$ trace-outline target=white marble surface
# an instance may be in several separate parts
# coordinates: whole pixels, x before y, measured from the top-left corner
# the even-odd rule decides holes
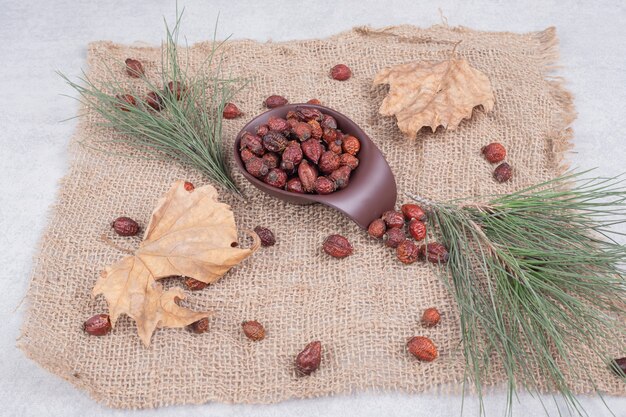
[[[461,398],[393,393],[382,395],[364,393],[310,400],[294,400],[271,406],[248,406],[217,404],[173,407],[132,413],[103,408],[69,384],[41,369],[14,347],[25,309],[17,307],[27,290],[33,256],[55,197],[59,180],[67,169],[67,143],[75,127],[75,121],[59,122],[75,115],[77,104],[59,94],[72,94],[55,73],[55,69],[74,76],[85,66],[86,46],[89,41],[107,39],[125,44],[140,41],[157,44],[163,35],[162,16],[174,16],[174,2],[168,1],[22,1],[0,0],[0,220],[0,416],[114,416],[131,414],[145,416],[211,415],[216,416],[342,415],[451,416],[460,415]],[[556,25],[561,41],[561,71],[575,95],[579,116],[574,125],[576,133],[574,153],[569,157],[575,167],[599,167],[598,174],[614,175],[625,171],[626,149],[626,4],[622,1],[563,1],[547,0],[525,1],[450,0],[432,1],[401,0],[395,1],[232,1],[180,1],[187,9],[183,30],[190,43],[210,38],[218,11],[220,15],[220,36],[232,35],[237,38],[285,40],[297,38],[324,37],[356,25],[380,26],[407,23],[426,26],[441,22],[439,7],[451,25],[461,25],[484,30],[525,32]],[[538,400],[524,395],[515,409],[515,416],[544,415]],[[504,393],[486,397],[488,416],[501,416],[504,409]],[[590,415],[596,417],[610,415],[597,397],[582,399]],[[626,417],[626,398],[608,398],[607,402],[617,416]],[[469,398],[465,405],[465,416],[478,415],[477,400]]]

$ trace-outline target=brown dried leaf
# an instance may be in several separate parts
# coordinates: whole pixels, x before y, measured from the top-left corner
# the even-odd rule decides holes
[[[126,257],[119,262],[106,268],[94,287],[93,295],[103,294],[108,302],[112,326],[123,312],[136,320],[139,335],[144,344],[148,346],[154,329],[162,327],[184,327],[202,318],[210,316],[211,312],[197,312],[178,306],[176,300],[185,298],[183,290],[177,287],[165,291],[156,280],[173,275],[188,276],[207,283],[215,282],[231,268],[252,254],[260,245],[259,237],[253,234],[254,244],[249,250],[231,246],[237,239],[237,231],[233,214],[228,205],[218,202],[216,189],[209,185],[198,188],[190,192],[185,189],[183,181],[177,181],[159,202],[153,213],[142,242],[133,256]]]
[[[441,125],[450,130],[454,130],[463,119],[471,117],[473,108],[481,104],[485,112],[492,111],[494,104],[494,96],[490,82],[485,74],[470,66],[467,60],[453,56],[448,60],[440,62],[418,62],[399,65],[381,70],[374,79],[374,85],[389,84],[390,89],[379,110],[380,114],[386,116],[396,116],[399,129],[410,137],[414,137],[423,126],[429,126],[433,132]]]

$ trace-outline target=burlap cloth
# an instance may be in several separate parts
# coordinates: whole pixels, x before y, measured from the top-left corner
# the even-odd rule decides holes
[[[420,392],[433,388],[458,392],[464,369],[457,309],[446,289],[428,266],[421,264],[406,266],[396,261],[395,254],[340,214],[321,205],[297,206],[274,199],[252,187],[239,173],[230,157],[231,170],[248,200],[243,202],[222,191],[223,200],[231,203],[240,229],[265,225],[276,233],[277,245],[262,250],[203,291],[189,294],[186,306],[217,311],[206,334],[196,335],[184,329],[161,329],[154,334],[151,348],[142,347],[132,320],[124,317],[107,337],[90,337],[82,331],[82,321],[96,313],[108,311],[103,298],[91,299],[92,288],[100,271],[125,255],[97,240],[101,233],[110,232],[109,221],[125,214],[146,224],[157,201],[175,179],[187,179],[201,186],[207,179],[176,164],[115,156],[116,145],[106,154],[78,144],[113,137],[110,131],[96,127],[91,113],[81,123],[70,145],[71,164],[41,243],[28,296],[29,307],[19,344],[28,356],[52,372],[89,392],[96,400],[113,407],[138,408],[211,401],[261,403],[366,390]],[[224,146],[229,157],[235,135],[249,118],[263,111],[263,98],[278,93],[297,103],[315,98],[347,115],[364,129],[385,155],[395,175],[399,191],[399,204],[407,201],[402,192],[413,192],[435,199],[508,192],[554,176],[563,169],[561,157],[571,135],[568,126],[575,116],[571,97],[549,73],[557,57],[557,41],[554,28],[527,34],[477,32],[463,28],[401,26],[378,31],[359,28],[327,39],[262,43],[246,40],[228,42],[224,66],[234,74],[254,80],[235,98],[246,117],[224,122]],[[376,114],[387,89],[370,87],[374,74],[385,66],[418,60],[444,59],[459,39],[458,53],[488,75],[495,89],[496,107],[489,116],[478,111],[455,132],[421,133],[416,140],[408,140],[399,133],[394,120]],[[89,76],[98,81],[105,76],[104,59],[123,77],[123,60],[128,56],[141,59],[149,75],[155,76],[161,62],[160,48],[123,46],[99,41],[88,46]],[[508,184],[496,184],[491,177],[493,169],[480,155],[480,146],[495,141],[505,144],[515,175]],[[324,346],[322,367],[310,377],[298,377],[293,367],[294,357],[310,340],[321,340]],[[439,347],[441,357],[433,363],[419,363],[404,351],[407,339],[415,335],[429,335]],[[353,256],[343,260],[330,259],[319,249],[324,238],[333,232],[347,236],[356,248]],[[599,364],[593,374],[601,391],[624,395],[625,387]],[[244,338],[239,323],[253,318],[265,324],[269,336],[258,344]],[[422,310],[435,305],[443,314],[441,326],[425,330],[418,324]],[[339,62],[351,66],[354,76],[344,83],[328,78],[328,69]],[[201,43],[189,48],[192,69],[207,56],[211,44]],[[495,369],[489,386],[506,380],[503,374]],[[118,243],[135,248],[139,240],[119,239]],[[575,384],[577,392],[591,391],[589,384]],[[183,285],[174,278],[164,285]]]

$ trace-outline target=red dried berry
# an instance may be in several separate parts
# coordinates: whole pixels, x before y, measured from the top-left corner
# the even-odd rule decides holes
[[[322,138],[323,134],[323,130],[318,121],[316,120],[310,120],[306,123],[311,127],[311,138],[318,140]]]
[[[298,117],[302,120],[307,121],[314,120],[318,121],[322,120],[322,113],[317,109],[311,107],[297,106],[295,110]]]
[[[248,172],[256,178],[260,178],[266,175],[269,171],[269,169],[262,158],[254,156],[245,163],[245,167]]]
[[[619,376],[626,377],[626,357],[621,357],[623,358],[617,358],[611,361],[611,368],[615,374]]]
[[[323,140],[327,143],[331,143],[335,141],[339,138],[336,130],[331,128],[325,128],[324,127],[322,136]]]
[[[422,245],[420,248],[420,257],[425,259],[429,262],[434,264],[445,263],[448,261],[449,255],[448,250],[441,243],[433,242],[426,245]]]
[[[191,291],[198,291],[202,290],[208,286],[209,284],[206,283],[202,281],[200,281],[190,277],[185,277],[184,282],[185,286]]]
[[[437,348],[433,342],[429,338],[421,336],[418,336],[411,338],[407,344],[407,350],[414,356],[421,361],[430,362],[434,360],[438,357],[438,353]]]
[[[303,351],[298,354],[295,361],[296,367],[299,372],[304,375],[309,375],[313,372],[318,369],[321,363],[321,351],[322,347],[320,341],[313,341],[306,346]]]
[[[340,165],[342,166],[346,166],[353,170],[359,165],[359,160],[355,156],[348,154],[341,154],[340,157]]]
[[[288,103],[287,99],[281,96],[277,95],[271,95],[264,100],[264,105],[268,108],[270,109],[282,106]]]
[[[329,175],[329,179],[334,182],[337,189],[343,189],[349,185],[349,181],[351,173],[351,169],[346,166],[342,166],[334,171]]]
[[[401,228],[392,228],[387,230],[386,235],[385,246],[393,248],[397,248],[399,244],[406,240],[405,234]]]
[[[424,211],[419,205],[415,204],[405,204],[401,206],[401,210],[406,220],[409,221],[413,219],[419,220],[423,222],[426,221],[427,217]]]
[[[206,317],[192,323],[189,327],[192,331],[198,334],[201,334],[206,332],[209,328],[209,321]]]
[[[269,169],[276,168],[278,167],[280,159],[278,155],[274,153],[270,152],[264,154],[262,158],[265,162],[267,166]]]
[[[311,138],[312,134],[312,126],[307,123],[295,121],[295,119],[289,119],[294,120],[295,124],[292,128],[293,133],[299,141],[303,142]]]
[[[423,240],[426,236],[427,231],[426,226],[422,221],[416,219],[412,219],[409,223],[408,229],[411,236],[417,241]]]
[[[281,153],[286,147],[289,142],[285,136],[278,132],[270,130],[263,138],[262,142],[265,149],[271,152]]]
[[[315,180],[314,184],[314,188],[315,192],[322,195],[329,194],[335,191],[336,187],[334,182],[328,178],[324,176],[320,176]]]
[[[323,148],[321,144],[317,140],[313,139],[309,139],[302,143],[301,148],[305,157],[313,163],[317,164],[323,152]]]
[[[223,110],[223,117],[226,119],[234,119],[242,115],[242,114],[236,105],[232,103],[226,103],[226,104]]]
[[[306,192],[312,192],[314,189],[315,181],[318,175],[317,169],[307,161],[303,160],[300,164],[298,168],[298,176],[301,182],[303,190]]]
[[[276,168],[272,168],[263,179],[264,182],[269,185],[278,188],[282,188],[285,186],[287,179],[287,174],[282,169]]]
[[[484,146],[481,150],[486,160],[491,163],[497,163],[503,161],[506,157],[506,148],[500,143],[495,142]]]
[[[120,95],[116,95],[116,98],[119,102],[116,106],[121,110],[129,112],[131,107],[135,107],[136,105],[136,101],[135,97],[129,94],[122,94]]]
[[[261,125],[259,125],[256,130],[256,132],[257,136],[262,137],[268,133],[269,131],[269,126],[265,124]]]
[[[323,114],[322,120],[320,124],[323,128],[333,129],[337,129],[337,124],[336,119],[332,116],[327,114]]]
[[[99,314],[93,316],[86,321],[85,321],[83,325],[84,331],[91,335],[96,336],[102,336],[106,334],[111,330],[112,326],[110,320],[109,315],[105,314]]]
[[[263,227],[259,226],[254,227],[254,231],[259,237],[261,241],[261,245],[265,247],[273,246],[276,242],[275,237],[273,233],[270,229]]]
[[[168,91],[170,95],[175,96],[176,100],[180,100],[181,99],[183,95],[185,95],[187,91],[187,87],[181,82],[175,81],[177,82],[170,81],[167,86],[166,92],[167,91]]]
[[[501,164],[494,170],[493,176],[496,181],[500,183],[503,183],[509,180],[512,176],[513,169],[512,168],[508,163],[505,162]]]
[[[247,148],[253,153],[258,156],[262,156],[265,152],[265,151],[261,137],[251,134],[253,133],[245,132],[242,137],[240,141],[240,146],[239,144],[240,149]]]
[[[307,101],[307,104],[320,105],[321,105],[321,104],[320,100],[316,99],[311,99]]]
[[[293,165],[292,169],[302,161],[303,157],[303,152],[300,144],[295,141],[291,141],[284,151],[282,155],[282,162],[289,162]]]
[[[244,163],[244,164],[250,159],[255,156],[250,149],[246,148],[243,148],[240,152],[241,158]]]
[[[125,61],[126,67],[126,71],[128,75],[134,78],[138,78],[145,74],[144,69],[142,63],[138,60],[130,58],[127,58]]]
[[[299,193],[303,193],[305,192],[303,188],[301,180],[298,178],[291,178],[287,183],[285,187],[285,190],[291,192]]]
[[[139,226],[137,222],[132,219],[128,217],[119,217],[113,221],[111,225],[114,230],[118,235],[123,236],[135,236],[139,230]]]
[[[331,78],[336,79],[334,80],[344,81],[350,78],[352,74],[352,73],[349,67],[344,64],[339,64],[331,68],[330,74]]]
[[[343,236],[336,234],[327,237],[324,242],[322,246],[323,251],[332,257],[339,258],[344,258],[351,255],[353,252],[353,248],[348,239]]]
[[[190,182],[186,181],[184,183],[184,187],[186,191],[190,192],[194,190],[195,188],[194,184]]]
[[[432,307],[425,310],[422,316],[421,323],[426,327],[433,327],[435,326],[440,322],[441,316],[439,312],[436,308]]]
[[[337,139],[333,142],[328,143],[328,150],[332,152],[337,155],[343,154],[342,153],[342,140],[338,139]]]
[[[145,100],[146,104],[152,108],[153,110],[158,111],[162,110],[164,107],[163,99],[159,93],[152,91],[148,93],[147,94]]]
[[[340,167],[340,157],[332,151],[327,151],[321,154],[318,166],[321,172],[328,174],[334,171]]]
[[[246,321],[242,323],[242,329],[247,338],[253,341],[259,341],[265,339],[265,330],[263,326],[257,321]]]
[[[382,217],[385,222],[389,228],[402,228],[404,225],[404,219],[403,214],[397,211],[393,210],[389,210],[384,213]]]
[[[368,231],[369,235],[375,238],[380,239],[385,235],[386,230],[386,226],[385,222],[381,219],[374,219],[376,220],[372,221],[368,227]]]
[[[360,150],[361,146],[360,142],[356,137],[349,135],[348,135],[343,139],[343,143],[342,147],[344,152],[352,155],[356,155]]]
[[[405,240],[399,244],[396,249],[396,255],[399,260],[403,263],[408,264],[412,264],[418,259],[419,255],[419,249],[414,243],[409,240]]]
[[[268,119],[268,120],[267,124],[270,130],[270,131],[274,131],[282,133],[287,132],[291,127],[287,120],[279,117],[275,117],[273,116]]]

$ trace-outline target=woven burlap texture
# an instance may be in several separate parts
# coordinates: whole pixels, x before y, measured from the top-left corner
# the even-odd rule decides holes
[[[360,125],[386,156],[398,183],[399,204],[406,202],[403,192],[417,193],[435,200],[508,192],[551,178],[564,169],[561,159],[571,136],[568,126],[574,117],[572,98],[549,73],[557,57],[555,29],[526,34],[478,32],[463,28],[402,26],[377,30],[358,28],[327,39],[261,43],[245,40],[227,42],[224,66],[234,75],[249,78],[252,82],[234,100],[246,116],[224,122],[224,145],[235,180],[247,198],[244,202],[221,190],[222,200],[231,204],[240,230],[262,225],[274,230],[278,244],[261,250],[204,291],[190,293],[184,305],[195,309],[216,311],[208,332],[199,336],[184,329],[160,329],[154,335],[149,349],[140,344],[133,321],[124,316],[107,337],[90,337],[81,330],[84,319],[108,309],[102,297],[91,299],[91,290],[101,270],[126,255],[99,241],[103,232],[111,235],[109,221],[121,215],[131,216],[145,226],[156,203],[175,179],[186,179],[202,186],[207,178],[178,164],[117,156],[114,144],[107,154],[82,145],[114,137],[111,131],[97,127],[92,113],[83,118],[70,145],[71,163],[42,241],[28,296],[28,311],[19,344],[26,354],[45,368],[85,390],[98,401],[113,407],[140,408],[207,401],[261,403],[366,390],[420,392],[435,387],[458,392],[464,369],[457,308],[446,289],[427,264],[402,265],[393,252],[337,212],[321,205],[297,206],[274,199],[251,186],[238,171],[230,155],[235,136],[248,119],[263,111],[262,100],[272,94],[281,94],[294,103],[316,98],[325,105],[338,110]],[[392,119],[379,116],[377,112],[387,88],[372,88],[373,75],[383,67],[412,61],[446,59],[458,40],[457,53],[489,76],[495,91],[496,107],[488,116],[478,110],[454,132],[421,132],[416,139],[403,138]],[[129,56],[142,60],[148,76],[155,77],[161,62],[161,48],[123,46],[99,41],[88,46],[88,76],[97,81],[108,77],[105,62],[125,80],[123,60]],[[481,146],[496,141],[506,145],[509,163],[516,169],[512,181],[497,185],[492,179],[493,167],[480,156]],[[295,355],[311,340],[323,341],[322,367],[309,377],[298,377],[293,366]],[[406,341],[415,334],[431,337],[439,347],[440,358],[431,363],[420,363],[405,352]],[[320,250],[322,240],[332,232],[348,236],[355,249],[354,255],[343,260],[331,259]],[[242,320],[259,320],[267,329],[267,339],[254,344],[241,333]],[[624,394],[624,388],[598,364],[595,376],[601,390],[613,394]],[[419,323],[422,310],[435,305],[442,313],[441,325],[424,330]],[[205,59],[212,44],[200,43],[187,50],[192,71]],[[330,79],[327,71],[338,62],[348,64],[354,76],[344,83]],[[117,244],[136,248],[140,238],[116,238]],[[505,380],[503,373],[494,370],[490,386]],[[165,286],[182,285],[178,279],[168,279]],[[589,385],[577,384],[578,392],[590,391]]]

